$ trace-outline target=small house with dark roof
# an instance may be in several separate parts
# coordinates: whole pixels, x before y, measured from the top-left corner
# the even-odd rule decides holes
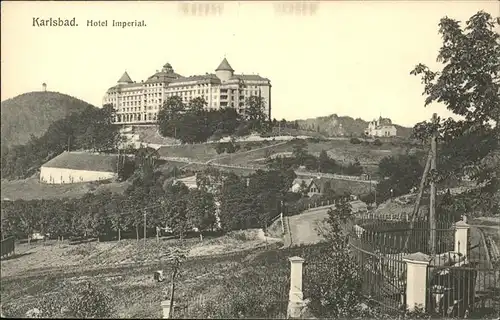
[[[64,152],[42,165],[40,171],[40,182],[51,184],[62,184],[105,180],[114,179],[117,175],[118,155],[83,152]]]
[[[290,189],[291,192],[298,193],[302,191],[302,187],[305,186],[305,188],[309,188],[313,179],[309,179],[297,178],[292,182],[292,185]]]
[[[325,192],[328,184],[332,187],[331,183],[331,179],[319,177],[317,178],[309,179],[309,183],[307,189],[307,195],[310,197],[317,195],[318,196],[323,195]]]

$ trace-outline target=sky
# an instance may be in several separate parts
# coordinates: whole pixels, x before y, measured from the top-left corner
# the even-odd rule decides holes
[[[435,58],[442,43],[438,31],[438,22],[444,15],[464,22],[480,9],[500,17],[500,1],[310,1],[310,8],[300,9],[303,2],[266,1],[188,2],[1,2],[1,101],[29,91],[41,91],[45,81],[48,90],[65,93],[99,106],[107,89],[115,84],[125,70],[137,82],[144,80],[169,61],[176,72],[186,76],[213,72],[225,56],[236,73],[257,74],[269,78],[272,84],[272,116],[278,119],[303,119],[334,114],[370,120],[381,115],[400,125],[412,126],[417,122],[429,119],[434,111],[444,118],[452,115],[442,105],[424,106],[423,86],[418,77],[409,75],[414,66],[421,62],[434,69],[440,68]],[[33,27],[35,17],[71,19],[75,17],[79,27]],[[112,20],[123,21],[145,20],[146,27],[111,27]],[[108,27],[87,27],[87,20],[108,20]]]

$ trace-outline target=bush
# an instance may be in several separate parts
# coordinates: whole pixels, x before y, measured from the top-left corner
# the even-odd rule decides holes
[[[224,153],[226,149],[226,143],[217,143],[215,147],[215,149],[218,155],[219,154]]]
[[[77,318],[81,319],[88,318],[112,318],[114,311],[111,306],[111,296],[91,282],[73,283],[65,282],[58,292],[52,292],[38,296],[35,303],[28,306],[21,306],[14,303],[5,305],[4,311],[6,317],[26,317],[28,313],[32,317],[51,318]]]
[[[283,268],[275,267],[272,272],[265,272],[267,268],[248,271],[244,272],[242,275],[234,276],[231,280],[225,281],[217,294],[211,296],[209,301],[205,301],[203,305],[197,306],[190,312],[190,317],[195,318],[217,318],[221,319],[254,318],[285,318],[288,297],[286,287],[289,282],[288,277],[288,268]]]
[[[234,134],[239,137],[243,136],[250,135],[251,131],[250,129],[250,125],[245,123],[241,123],[237,128]]]
[[[209,139],[209,140],[216,141],[220,140],[224,135],[224,131],[221,129],[217,129]]]
[[[360,144],[362,142],[359,138],[353,137],[350,139],[350,143],[353,144]]]
[[[308,278],[306,284],[307,295],[311,300],[309,307],[311,311],[315,316],[323,318],[348,318],[353,316],[353,311],[362,299],[361,292],[361,287],[362,281],[356,265],[349,255],[347,249],[339,250],[332,250],[332,247],[325,247],[323,250],[324,254],[322,259],[309,263],[306,273]]]
[[[382,144],[382,142],[378,139],[376,139],[373,141],[373,145],[377,146],[381,146]]]

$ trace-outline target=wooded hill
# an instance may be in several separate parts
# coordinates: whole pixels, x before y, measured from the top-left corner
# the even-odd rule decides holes
[[[22,94],[10,99],[1,102],[1,142],[2,148],[9,146],[23,144],[27,143],[32,135],[39,137],[45,133],[51,124],[73,113],[79,113],[89,107],[89,103],[68,95],[56,92],[43,92],[31,92]]]

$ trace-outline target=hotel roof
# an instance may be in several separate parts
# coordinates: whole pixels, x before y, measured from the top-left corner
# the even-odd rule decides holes
[[[201,81],[213,82],[220,83],[220,79],[214,74],[208,74],[204,75],[198,75],[183,77],[178,78],[172,81],[172,83],[186,82]]]
[[[119,83],[122,82],[129,83],[133,83],[132,79],[130,77],[126,71],[124,73],[118,81]]]
[[[147,83],[158,82],[163,82],[161,83],[167,82],[171,82],[175,80],[175,79],[182,78],[182,76],[174,72],[170,72],[161,71],[157,72],[148,78],[145,82]]]
[[[234,72],[234,71],[228,62],[226,58],[224,58],[222,62],[220,64],[216,70],[217,71],[230,71]]]

